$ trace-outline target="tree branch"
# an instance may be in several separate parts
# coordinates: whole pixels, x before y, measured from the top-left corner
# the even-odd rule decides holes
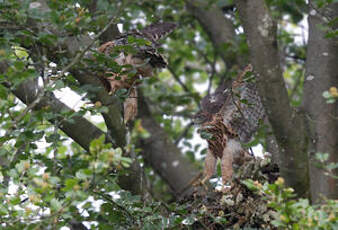
[[[187,125],[186,126],[183,131],[175,141],[174,144],[177,146],[182,139],[187,135],[190,129],[194,124],[195,123],[191,122]]]
[[[277,28],[276,23],[272,18],[263,0],[250,1],[244,0],[237,0],[236,2],[241,20],[245,31],[250,52],[250,60],[254,67],[258,79],[258,90],[261,97],[270,122],[283,153],[281,157],[281,173],[285,178],[289,186],[293,187],[300,196],[306,196],[309,189],[308,168],[308,162],[306,149],[307,143],[305,126],[303,117],[299,115],[291,108],[280,65],[277,43],[276,32]]]
[[[235,38],[236,36],[234,27],[232,21],[224,16],[221,9],[214,5],[210,6],[208,2],[201,0],[185,0],[187,9],[199,22],[205,31],[208,35],[213,44],[215,49],[228,67],[231,67],[239,63],[244,63],[244,61],[238,60],[241,58],[236,55],[235,46],[236,48]]]
[[[192,193],[193,189],[190,182],[195,177],[200,174],[200,170],[185,157],[182,154],[175,144],[171,142],[169,137],[152,116],[145,98],[144,98],[140,92],[139,103],[139,116],[142,120],[142,125],[151,135],[149,138],[141,140],[139,146],[143,151],[144,158],[162,178],[168,184],[176,198],[179,198]]]
[[[91,141],[99,137],[105,133],[98,128],[86,119],[80,116],[75,116],[71,118],[75,121],[71,122],[61,118],[56,118],[60,124],[59,128],[77,143],[86,150],[89,151],[89,145]],[[16,89],[12,91],[14,95],[18,97],[22,102],[28,105],[34,102],[38,96],[35,92],[38,87],[35,81],[29,80],[19,85]],[[52,111],[56,113],[60,113],[60,111],[69,111],[76,112],[58,100],[53,94],[49,94],[42,97],[40,101],[36,105],[33,110],[39,110],[45,107],[49,107]],[[110,140],[109,135],[106,135]],[[50,121],[53,122],[54,119]]]
[[[72,69],[70,72],[78,81],[82,86],[89,85],[97,90],[89,90],[87,95],[93,103],[99,101],[108,108],[108,113],[102,113],[103,118],[111,136],[115,141],[117,146],[124,147],[126,143],[126,129],[122,119],[122,115],[121,111],[122,107],[121,102],[117,97],[110,95],[108,93],[104,88],[99,78],[89,71],[77,69]]]
[[[317,14],[309,14],[308,20],[309,24],[309,37],[307,49],[306,70],[304,84],[304,95],[303,106],[309,116],[308,122],[312,128],[309,132],[311,136],[311,140],[309,149],[310,155],[310,162],[314,162],[314,156],[316,152],[330,153],[329,162],[338,163],[338,123],[335,119],[338,115],[338,103],[331,104],[327,104],[325,98],[321,96],[323,92],[334,86],[338,86],[338,70],[337,66],[338,54],[338,38],[326,38],[326,31],[320,27],[327,27],[327,18],[333,18],[338,16],[338,3],[335,4],[330,4],[320,9],[316,9]],[[320,201],[322,195],[332,199],[338,199],[338,184],[336,180],[325,175],[325,171],[318,168],[312,164],[310,165],[311,179],[311,193],[314,202]],[[329,29],[334,30],[338,29],[337,22],[334,27]],[[336,176],[338,172],[336,169]]]
[[[194,93],[190,90],[189,89],[186,84],[182,81],[175,71],[170,65],[170,63],[167,67],[167,68],[174,78],[183,89],[186,92],[191,95]],[[194,96],[193,98],[198,107],[200,108],[200,103]]]
[[[180,78],[176,73],[174,69],[170,66],[172,65],[168,65],[167,68],[171,74],[177,82],[182,88],[185,92],[190,93],[191,93],[189,89]]]

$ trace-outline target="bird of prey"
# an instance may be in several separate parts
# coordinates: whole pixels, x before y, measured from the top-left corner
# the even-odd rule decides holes
[[[204,178],[202,184],[214,174],[217,159],[221,158],[221,163],[222,181],[224,186],[231,178],[233,171],[233,165],[240,165],[252,157],[246,149],[242,147],[241,143],[247,143],[251,138],[253,133],[257,131],[260,121],[265,115],[264,109],[254,83],[246,81],[244,77],[252,72],[252,66],[248,65],[243,72],[238,75],[237,79],[233,82],[229,88],[222,88],[214,93],[203,98],[201,103],[202,109],[194,117],[194,123],[201,126],[200,131],[207,134],[208,149],[205,161]]]
[[[109,93],[115,94],[120,89],[126,89],[128,93],[128,97],[124,101],[124,123],[134,119],[137,113],[137,91],[136,86],[142,78],[154,76],[154,70],[160,68],[165,68],[167,64],[164,58],[157,50],[159,46],[158,41],[163,38],[174,30],[176,26],[176,23],[166,22],[158,23],[147,26],[142,31],[135,30],[122,34],[114,40],[101,45],[98,49],[98,51],[108,56],[117,53],[113,58],[116,63],[122,67],[120,73],[106,72],[105,76],[101,79]],[[128,51],[123,48],[129,48]]]

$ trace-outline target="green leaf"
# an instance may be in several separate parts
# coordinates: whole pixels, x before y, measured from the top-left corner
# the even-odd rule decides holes
[[[121,98],[127,98],[128,96],[128,90],[124,88],[120,89],[115,92],[115,95]]]
[[[53,198],[50,202],[52,212],[53,211],[57,211],[61,209],[62,207],[62,203],[58,200],[55,198]]]
[[[15,66],[16,71],[20,72],[24,72],[23,71],[25,67],[25,62],[21,61],[15,61],[13,64],[14,68]]]
[[[192,225],[194,222],[195,224],[196,218],[194,215],[192,215],[187,217],[182,221],[182,224],[187,225]]]
[[[0,216],[3,216],[8,214],[7,206],[4,205],[0,203]]]
[[[329,158],[329,154],[327,153],[316,153],[315,157],[317,157],[315,158],[321,162],[326,162],[328,159]]]
[[[94,153],[98,153],[103,147],[105,139],[105,135],[104,134],[102,135],[98,138],[93,140],[94,141],[91,141],[89,149],[90,149],[90,152],[94,154]]]
[[[331,164],[330,162],[327,166],[326,164],[326,167],[328,170],[333,170],[337,168],[338,168],[338,163],[331,162]]]
[[[58,80],[54,83],[55,85],[55,89],[60,89],[65,87],[64,82],[62,80]]]
[[[65,191],[69,191],[73,190],[73,187],[78,184],[78,180],[76,179],[66,179],[65,183],[65,187],[62,189]]]
[[[324,91],[322,94],[323,97],[326,98],[330,98],[331,97],[331,93],[330,95],[329,91]]]
[[[10,199],[10,204],[13,205],[17,205],[21,203],[21,201],[20,197],[14,197]]]
[[[0,85],[0,98],[2,99],[6,99],[8,95],[8,89],[6,88],[1,84]]]
[[[123,166],[124,167],[130,167],[131,162],[132,164],[132,159],[125,157],[121,157],[121,163]]]
[[[91,178],[92,174],[92,170],[88,169],[82,169],[76,172],[76,176],[78,179],[85,180],[89,178]]]
[[[242,181],[243,184],[247,186],[250,190],[254,191],[258,191],[259,190],[255,184],[253,180],[249,179]]]

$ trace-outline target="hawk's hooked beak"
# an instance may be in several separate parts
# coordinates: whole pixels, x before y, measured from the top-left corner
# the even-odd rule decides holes
[[[198,118],[194,116],[192,119],[192,124],[195,126],[199,125],[200,123],[198,120]]]
[[[206,122],[210,119],[210,114],[208,112],[204,111],[200,111],[194,115],[192,121],[194,125],[198,125],[199,126]]]
[[[203,119],[200,117],[193,117],[192,122],[194,126],[199,126],[205,122],[205,119]]]
[[[191,122],[193,123],[191,124],[195,126],[196,124],[195,118],[192,118]]]

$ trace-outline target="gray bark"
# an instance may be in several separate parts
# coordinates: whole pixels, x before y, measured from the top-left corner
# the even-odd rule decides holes
[[[299,196],[308,196],[309,187],[308,168],[306,129],[303,117],[291,108],[281,70],[277,44],[276,31],[277,27],[270,14],[263,0],[252,1],[242,0],[236,1],[241,21],[245,31],[250,52],[250,60],[258,77],[258,90],[263,101],[264,106],[281,151],[281,175],[286,179],[287,185],[293,187]]]
[[[237,46],[235,38],[236,36],[234,27],[232,21],[224,16],[221,9],[214,5],[210,5],[208,2],[199,0],[198,1],[188,0],[186,3],[187,10],[197,19],[203,28],[206,33],[207,33],[215,48],[215,49],[221,57],[228,68],[232,68],[234,65],[243,63],[242,58],[236,51]]]
[[[108,130],[116,145],[120,147],[124,147],[126,143],[126,129],[122,119],[122,114],[121,110],[122,108],[121,101],[116,97],[108,94],[108,93],[104,88],[98,77],[88,71],[81,70],[75,69],[71,70],[72,75],[76,78],[81,85],[88,85],[92,86],[96,88],[96,90],[92,91],[89,90],[87,95],[93,103],[100,101],[104,107],[105,105],[108,109],[108,113],[102,113],[106,125]]]
[[[193,192],[192,182],[196,179],[197,180],[200,174],[200,170],[195,166],[184,156],[182,154],[179,148],[173,143],[165,132],[155,120],[152,116],[145,98],[141,96],[139,102],[139,116],[142,120],[142,125],[151,135],[149,138],[141,140],[139,146],[142,150],[144,158],[169,186],[176,198],[180,198]]]
[[[59,128],[77,143],[86,150],[89,151],[89,145],[91,141],[99,137],[105,133],[86,119],[80,116],[75,116],[72,118],[75,122],[70,122],[61,118],[61,115],[59,119],[60,124]],[[12,91],[21,101],[27,105],[31,104],[37,97],[36,90],[37,90],[37,86],[34,81],[27,81]],[[60,111],[69,111],[76,112],[58,100],[53,94],[43,96],[40,101],[34,108],[34,110],[39,110],[47,106],[55,113],[60,113]],[[84,129],[86,134],[84,136]]]
[[[318,152],[330,154],[329,162],[338,162],[338,107],[338,103],[331,104],[327,104],[325,98],[321,96],[323,92],[333,86],[338,87],[338,38],[329,39],[325,37],[326,31],[319,26],[327,24],[327,19],[337,17],[338,13],[338,3],[331,4],[317,11],[312,11],[308,18],[309,26],[309,37],[307,53],[305,82],[304,85],[304,101],[303,106],[308,115],[308,120],[310,128],[311,140],[309,151],[311,164],[310,165],[311,191],[313,201],[318,202],[322,195],[334,199],[338,199],[338,181],[328,176],[324,175],[324,171],[318,168],[314,164],[314,155]],[[338,26],[331,28],[337,30]]]

